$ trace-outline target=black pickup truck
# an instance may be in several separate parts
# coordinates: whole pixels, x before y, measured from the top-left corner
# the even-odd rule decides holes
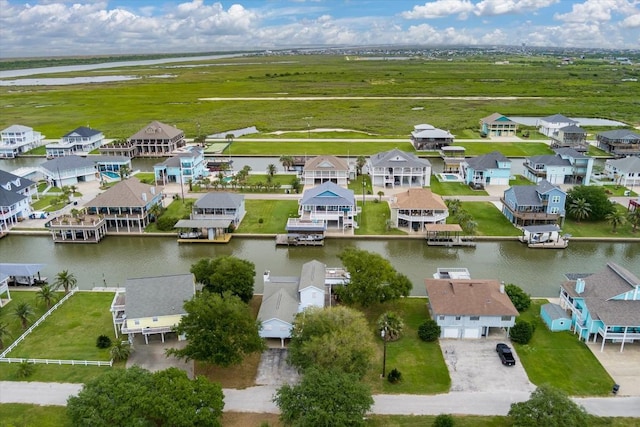
[[[498,343],[496,346],[496,351],[498,354],[503,365],[510,366],[515,366],[515,359],[512,352],[510,347],[503,343]]]

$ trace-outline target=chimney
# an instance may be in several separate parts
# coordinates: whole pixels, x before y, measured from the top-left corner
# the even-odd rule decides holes
[[[503,281],[501,281],[499,291],[500,289],[500,293],[503,294],[505,293],[505,282]]]
[[[584,279],[580,278],[579,277],[576,281],[575,289],[578,294],[582,294],[583,293],[585,288],[585,284]]]
[[[150,190],[151,194],[154,195],[155,195],[155,187],[151,187]]]

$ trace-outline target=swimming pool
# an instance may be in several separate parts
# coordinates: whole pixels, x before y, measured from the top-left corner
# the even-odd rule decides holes
[[[114,179],[119,179],[120,177],[121,176],[117,173],[109,171],[104,171],[101,173],[109,178]]]

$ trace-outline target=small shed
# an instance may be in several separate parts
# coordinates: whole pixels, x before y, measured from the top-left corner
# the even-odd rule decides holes
[[[544,322],[550,330],[554,332],[559,331],[568,331],[571,327],[571,318],[567,313],[560,305],[552,303],[548,303],[541,306],[540,315]]]

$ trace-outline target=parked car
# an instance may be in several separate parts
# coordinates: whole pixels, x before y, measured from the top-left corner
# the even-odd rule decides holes
[[[496,351],[498,354],[503,365],[510,366],[515,366],[515,359],[512,352],[510,347],[503,343],[498,343],[496,346]]]

